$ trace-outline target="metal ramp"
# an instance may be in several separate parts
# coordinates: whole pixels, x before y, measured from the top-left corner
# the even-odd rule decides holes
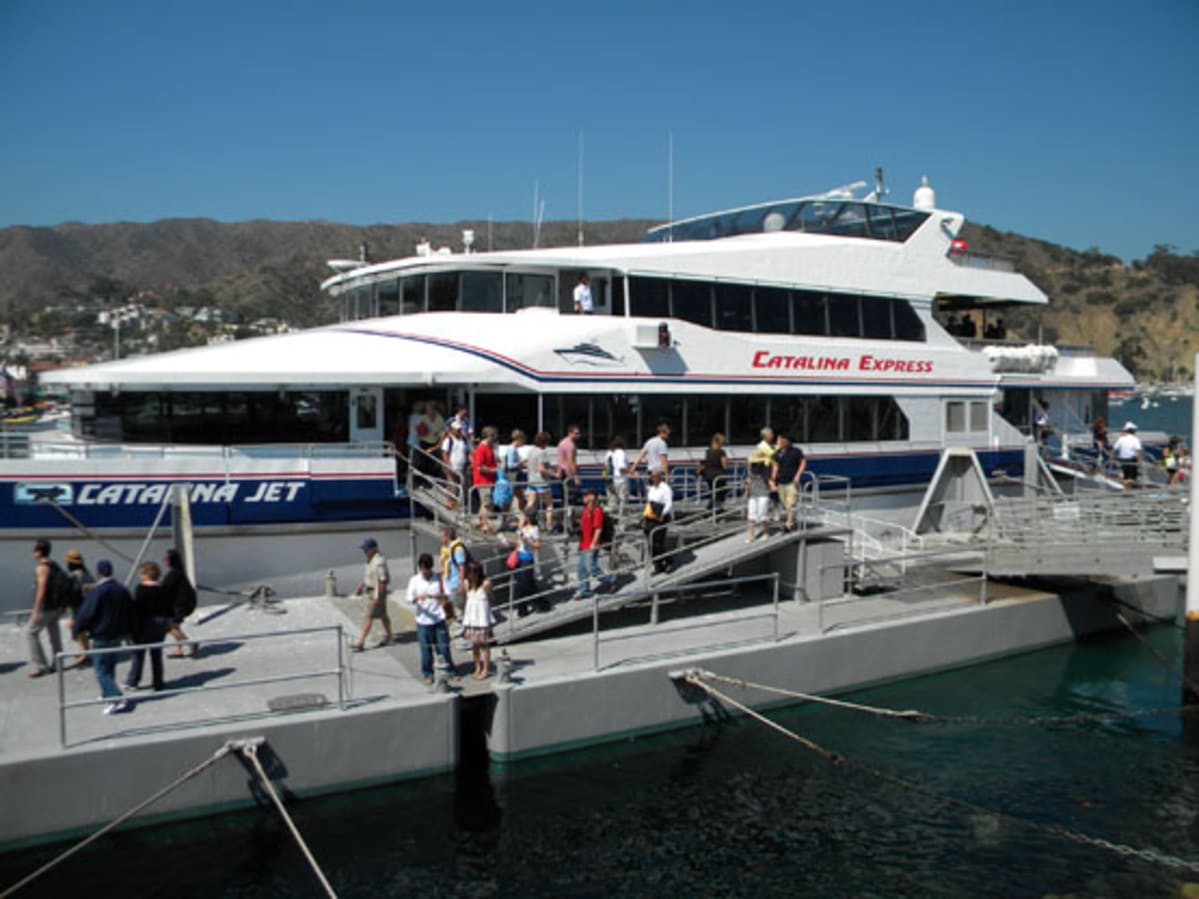
[[[688,542],[685,526],[680,528],[680,545],[666,554],[674,569],[655,574],[646,560],[621,568],[608,568],[606,553],[601,554],[601,569],[617,578],[614,589],[598,592],[592,600],[573,600],[574,583],[555,587],[534,597],[552,606],[547,610],[519,618],[507,597],[506,578],[495,584],[496,592],[493,611],[496,615],[495,640],[500,644],[518,641],[611,611],[652,596],[655,592],[670,590],[724,576],[733,569],[789,550],[793,553],[797,584],[806,576],[800,544],[816,542],[836,542],[838,557],[844,552],[839,538],[845,534],[842,528],[803,528],[747,543],[742,520],[730,520],[693,542]],[[644,536],[628,534],[623,536],[645,543]]]
[[[1155,559],[1186,552],[1189,529],[1187,494],[1156,490],[1115,493],[1099,490],[1069,494],[1035,488],[1022,497],[995,497],[990,491],[977,459],[969,449],[947,449],[921,506],[916,529],[929,545],[957,546],[975,551],[972,560],[956,567],[980,569],[999,577],[1048,576],[1149,576],[1155,571]]]

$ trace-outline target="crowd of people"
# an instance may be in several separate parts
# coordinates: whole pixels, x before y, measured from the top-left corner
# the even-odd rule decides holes
[[[54,673],[63,651],[61,626],[63,617],[69,615],[69,631],[80,648],[72,663],[76,667],[92,666],[101,691],[105,715],[129,710],[128,693],[142,689],[142,675],[147,651],[150,657],[151,687],[155,692],[166,689],[162,644],[171,636],[178,642],[170,657],[197,656],[200,647],[181,630],[184,619],[196,609],[196,591],[185,573],[180,554],[172,548],[164,552],[163,567],[151,560],[140,564],[138,583],[133,593],[114,577],[113,563],[107,559],[97,560],[95,576],[88,570],[81,552],[71,548],[64,556],[65,569],[52,558],[52,543],[43,539],[34,543],[35,572],[33,605],[26,629],[31,667],[28,674],[32,679]],[[117,682],[117,664],[129,660],[123,693]],[[47,658],[42,641],[44,631],[52,653]]]

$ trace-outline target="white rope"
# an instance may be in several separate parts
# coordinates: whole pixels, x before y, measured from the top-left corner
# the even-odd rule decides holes
[[[0,899],[6,899],[84,848],[154,803],[231,752],[237,744],[231,741],[225,743],[208,759],[187,771],[174,781],[95,832],[8,888],[0,895]]]
[[[920,720],[931,718],[929,714],[916,710],[897,710],[868,706],[822,696],[794,691],[715,674],[715,673],[701,669],[693,672],[699,677],[740,687],[753,689],[831,706],[861,711],[880,716]]]
[[[262,783],[266,789],[276,808],[287,825],[291,833],[328,896],[335,899],[337,895],[334,891],[274,789],[273,785],[262,766],[257,755],[257,743],[251,743],[240,747],[241,754],[249,759],[256,770]]]

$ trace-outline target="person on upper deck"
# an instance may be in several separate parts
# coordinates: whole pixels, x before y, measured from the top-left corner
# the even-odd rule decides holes
[[[579,314],[590,315],[594,312],[593,300],[589,284],[589,275],[585,272],[580,274],[578,281],[573,291],[573,301],[574,311]]]

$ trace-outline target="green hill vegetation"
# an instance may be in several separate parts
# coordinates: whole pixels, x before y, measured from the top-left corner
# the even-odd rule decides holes
[[[531,247],[534,233],[531,223],[474,221],[361,226],[322,222],[218,222],[201,219],[172,219],[152,223],[68,224],[45,228],[15,227],[0,229],[0,319],[13,335],[50,336],[95,318],[94,306],[135,299],[167,308],[215,306],[234,320],[281,319],[300,327],[335,321],[337,310],[318,284],[332,273],[325,263],[330,258],[356,258],[364,241],[373,260],[410,255],[419,240],[460,250],[462,229],[475,229],[477,250]],[[968,222],[963,233],[973,251],[1008,257],[1051,298],[1049,309],[1004,314],[1010,337],[1033,340],[1040,330],[1046,340],[1091,345],[1102,354],[1118,356],[1143,382],[1190,378],[1192,361],[1199,350],[1199,252],[1183,253],[1165,245],[1129,265],[1096,249],[1079,251]],[[589,245],[637,240],[654,222],[643,220],[587,222],[584,235]],[[577,241],[576,222],[545,222],[538,241],[544,246],[569,246]],[[158,348],[203,341],[203,334],[182,327]]]

